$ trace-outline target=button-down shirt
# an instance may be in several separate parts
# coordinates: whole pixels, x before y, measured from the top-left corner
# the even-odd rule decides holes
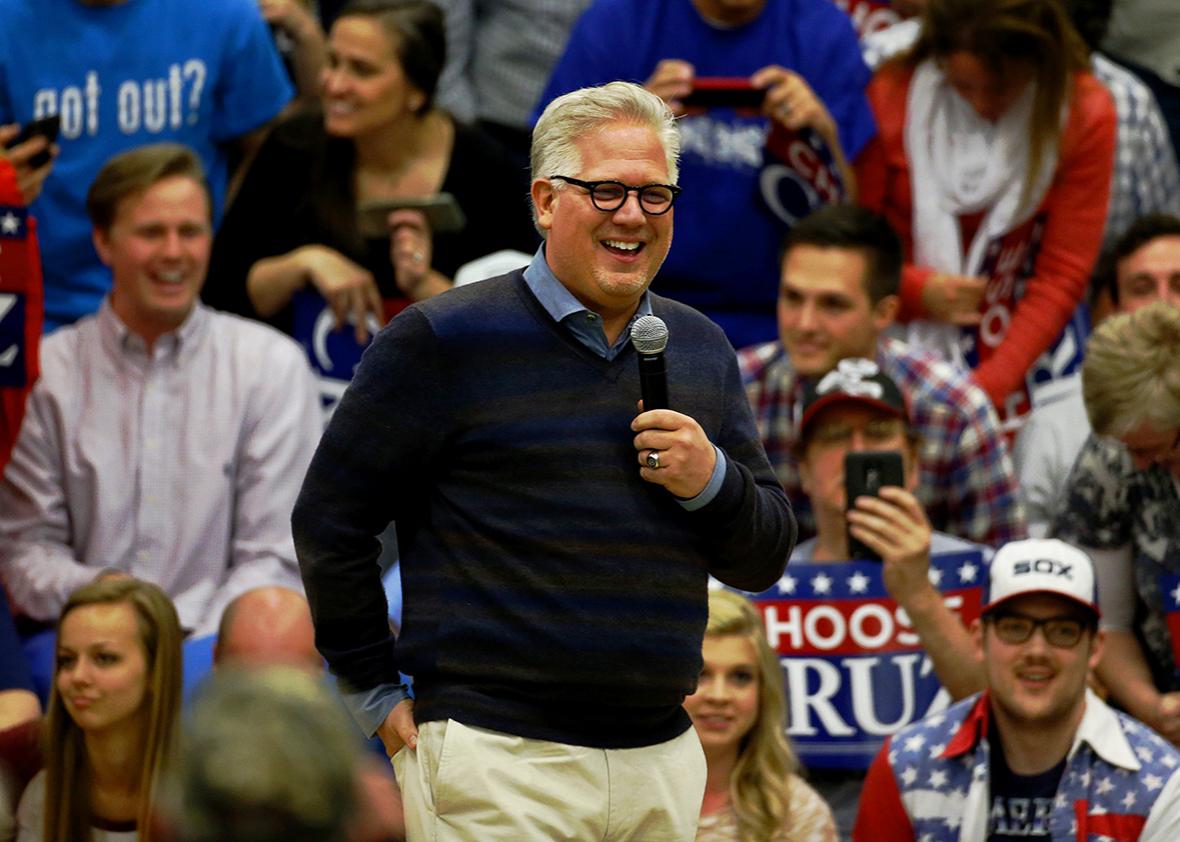
[[[56,618],[70,592],[108,568],[157,583],[174,599],[183,627],[205,634],[215,629],[222,609],[233,597],[255,586],[277,584],[301,589],[288,518],[321,431],[318,397],[304,354],[295,342],[266,326],[197,306],[179,329],[158,339],[150,349],[121,323],[106,300],[98,314],[47,336],[42,347],[42,376],[31,396],[27,415],[0,489],[0,573],[18,610],[39,621]]]
[[[912,430],[919,436],[919,483],[916,495],[923,505],[934,528],[993,548],[1026,535],[1026,526],[1013,469],[994,408],[982,390],[971,381],[967,373],[892,339],[880,340],[876,360],[906,396]],[[781,343],[773,342],[740,350],[738,361],[762,442],[798,518],[801,538],[815,534],[814,519],[800,482],[797,462],[792,451],[797,433],[797,408],[802,385]]]

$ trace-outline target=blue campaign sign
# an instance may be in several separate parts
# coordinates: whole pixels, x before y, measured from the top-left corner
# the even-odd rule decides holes
[[[881,576],[881,565],[874,562],[791,564],[776,586],[751,598],[762,613],[770,644],[779,654],[783,665],[788,711],[788,733],[803,764],[809,768],[867,769],[886,737],[906,725],[945,708],[949,701],[904,611],[888,595]],[[937,555],[932,558],[930,576],[949,607],[968,625],[979,616],[986,568],[979,550]]]
[[[20,293],[10,292],[0,292],[0,387],[21,388],[26,385],[28,376],[26,361],[26,296]]]
[[[345,327],[337,330],[335,317],[326,300],[314,290],[299,290],[291,301],[294,312],[293,335],[303,348],[320,384],[321,398],[326,413],[330,414],[352,378],[366,346],[357,342],[353,327],[356,321],[351,319]],[[370,337],[379,331],[381,326],[375,317],[369,315],[367,325]]]

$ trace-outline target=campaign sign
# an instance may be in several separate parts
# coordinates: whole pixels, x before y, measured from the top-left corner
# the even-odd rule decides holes
[[[293,314],[293,335],[303,348],[318,380],[325,417],[329,417],[352,378],[367,344],[358,343],[355,336],[355,319],[351,314],[345,326],[337,329],[335,316],[325,299],[315,291],[305,289],[297,292],[292,300]],[[384,317],[386,322],[409,303],[404,299],[384,301]],[[366,325],[371,338],[383,327],[373,315],[369,313]]]
[[[1167,574],[1159,576],[1159,584],[1163,608],[1167,626],[1170,636],[1175,665],[1180,675],[1180,574]]]
[[[974,368],[991,358],[1006,336],[1017,304],[1023,296],[1026,283],[1033,275],[1045,225],[1045,215],[1039,215],[989,243],[980,272],[989,281],[980,305],[982,319],[978,328],[964,328],[962,338],[963,355],[967,365]],[[1089,329],[1088,309],[1082,304],[1076,310],[1054,342],[1031,366],[1022,387],[1013,392],[997,410],[1007,429],[1015,429],[1029,413],[1033,404],[1032,395],[1039,386],[1071,375],[1080,370]]]
[[[0,387],[23,388],[28,382],[28,374],[25,357],[26,333],[26,296],[21,293],[0,291]]]
[[[886,737],[908,724],[945,709],[951,700],[937,680],[930,661],[904,610],[888,595],[881,576],[882,565],[875,562],[792,564],[774,588],[752,597],[763,617],[769,642],[782,659],[788,712],[788,733],[803,764],[810,768],[867,769]],[[966,625],[979,616],[986,568],[979,550],[934,555],[929,575],[947,605]]]
[[[839,203],[844,200],[845,192],[840,173],[830,149],[818,133],[811,129],[789,130],[774,121],[767,137],[763,165],[759,178],[761,196],[768,208],[790,227],[822,205]]]

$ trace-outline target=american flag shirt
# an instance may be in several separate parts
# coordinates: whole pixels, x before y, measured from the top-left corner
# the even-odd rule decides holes
[[[920,436],[918,496],[934,529],[994,548],[1027,535],[1024,511],[1018,495],[1016,478],[995,410],[983,391],[971,381],[968,373],[894,339],[884,338],[879,342],[876,361],[906,396],[912,429]],[[791,451],[796,437],[801,383],[781,342],[770,342],[738,351],[739,367],[764,448],[790,500],[799,523],[801,540],[815,535],[814,517],[800,483],[797,463]]]
[[[853,842],[984,842],[988,837],[989,787],[988,702],[987,693],[966,699],[942,713],[901,730],[884,745],[865,781]],[[1176,842],[1180,837],[1180,751],[1139,721],[1111,708],[1087,690],[1083,717],[1070,750],[1048,820],[1052,842]]]

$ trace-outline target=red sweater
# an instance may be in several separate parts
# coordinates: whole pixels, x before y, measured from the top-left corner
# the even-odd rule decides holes
[[[1056,339],[1083,297],[1100,246],[1108,203],[1116,133],[1116,114],[1110,94],[1091,74],[1077,73],[1068,116],[1060,141],[1057,170],[1037,213],[1045,215],[1045,227],[1034,270],[999,348],[972,375],[998,408],[1019,385],[1035,360]],[[885,215],[901,237],[908,260],[912,258],[912,184],[904,144],[907,96],[913,68],[887,64],[871,81],[867,91],[880,133],[863,151],[856,163],[860,204]],[[908,264],[902,280],[902,319],[924,316],[921,300],[922,288],[934,270]],[[981,217],[959,217],[964,235],[973,235]]]

